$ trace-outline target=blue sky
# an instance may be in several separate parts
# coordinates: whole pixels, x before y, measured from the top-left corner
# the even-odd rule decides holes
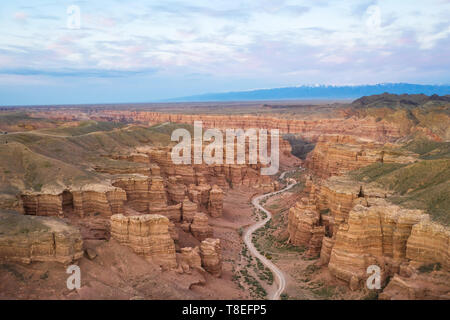
[[[86,103],[129,102],[141,102],[206,93],[311,84],[371,84],[385,82],[403,82],[429,84],[450,84],[450,0],[407,1],[403,0],[390,1],[264,0],[167,0],[133,1],[104,0],[88,1],[15,0],[0,2],[0,105]],[[67,28],[67,8],[72,5],[80,7],[80,29]]]

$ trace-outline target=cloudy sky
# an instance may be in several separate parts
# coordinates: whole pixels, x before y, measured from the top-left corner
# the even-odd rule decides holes
[[[99,0],[94,1],[34,0],[0,1],[0,105],[129,102],[143,102],[204,93],[311,84],[370,84],[386,82],[402,82],[432,84],[450,84],[450,0],[409,1],[405,0],[388,1],[266,0],[160,0],[137,1]]]

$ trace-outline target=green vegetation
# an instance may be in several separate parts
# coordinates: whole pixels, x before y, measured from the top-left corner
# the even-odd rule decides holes
[[[241,283],[241,278],[248,289],[248,290],[253,298],[260,299],[265,299],[267,296],[267,292],[258,280],[258,279],[265,282],[270,285],[273,283],[273,275],[270,269],[266,268],[259,259],[256,259],[256,265],[254,262],[254,258],[250,255],[246,246],[244,246],[241,251],[241,255],[243,259],[244,264],[239,272],[234,273],[234,266],[233,269],[233,280],[238,284],[239,288],[244,289]],[[253,275],[249,272],[252,271]]]
[[[51,229],[34,217],[26,216],[21,214],[10,212],[11,211],[2,210],[0,213],[0,234],[8,234],[12,235],[19,234],[26,234],[36,232],[43,232]]]
[[[312,290],[314,294],[315,294],[321,299],[330,299],[335,295],[336,291],[336,287],[334,286],[321,286],[320,288]]]
[[[419,137],[419,138],[412,140],[403,147],[406,150],[411,151],[420,155],[420,158],[429,160],[446,158],[450,158],[450,142],[438,142],[430,140],[425,138]]]
[[[41,133],[48,134],[66,136],[76,136],[88,134],[95,132],[105,132],[113,130],[118,128],[122,128],[126,125],[112,122],[99,122],[91,120],[87,120],[89,121],[84,121],[80,122],[78,126],[62,126],[58,128],[40,130]]]
[[[38,191],[49,185],[61,185],[93,183],[102,181],[101,168],[110,168],[135,167],[139,169],[145,165],[121,160],[113,160],[107,155],[116,154],[125,154],[133,151],[137,146],[162,146],[171,144],[169,132],[178,127],[189,128],[189,125],[168,124],[150,127],[135,125],[126,126],[122,124],[107,122],[85,121],[74,127],[62,126],[52,129],[44,129],[5,135],[0,135],[0,166],[9,176],[0,183],[0,193],[11,195],[19,193],[23,188]],[[6,116],[12,121],[25,116],[25,114]],[[99,172],[92,170],[92,168],[98,168]]]
[[[365,300],[378,300],[378,298],[379,292],[376,290],[372,290],[362,299]]]
[[[24,275],[17,270],[15,265],[9,264],[0,264],[0,270],[2,270],[10,273],[16,278],[21,281],[24,281],[25,279]]]
[[[360,181],[368,182],[372,182],[379,178],[394,171],[407,165],[404,164],[388,163],[382,163],[378,162],[373,164],[352,172],[350,174],[355,178]]]
[[[432,264],[421,265],[418,269],[420,273],[429,273],[436,270],[437,271],[441,270],[442,267],[440,263],[430,263]]]
[[[283,293],[280,295],[280,299],[283,300],[289,300],[289,295],[287,293]]]
[[[257,298],[263,299],[267,297],[267,293],[258,280],[250,274],[249,273],[246,269],[242,269],[240,272],[245,282],[249,287],[249,290],[252,295]]]
[[[450,207],[450,158],[441,158],[443,159],[423,160],[409,164],[389,164],[377,163],[355,171],[350,174],[357,180],[373,183],[388,190],[394,191],[394,195],[390,197],[390,201],[408,208],[417,208],[425,210],[432,216],[433,220],[437,221],[446,225],[450,225],[450,216],[448,210]]]

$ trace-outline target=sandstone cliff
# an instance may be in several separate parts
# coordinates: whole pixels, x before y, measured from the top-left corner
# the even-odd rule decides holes
[[[200,247],[200,253],[201,257],[202,265],[206,271],[217,277],[220,277],[222,273],[222,261],[221,244],[219,239],[207,238],[201,242]]]
[[[327,178],[333,175],[340,175],[350,171],[364,167],[377,162],[384,163],[411,163],[416,159],[417,155],[405,152],[401,154],[397,151],[392,151],[392,146],[372,141],[363,140],[350,136],[337,135],[325,136],[320,137],[313,151],[309,153],[305,162],[305,166],[312,170],[316,176]]]
[[[111,236],[119,242],[132,248],[134,252],[146,258],[159,264],[164,268],[174,268],[177,266],[174,242],[169,232],[169,220],[165,216],[150,214],[135,216],[126,216],[119,214],[111,216]]]
[[[68,264],[75,260],[80,259],[83,255],[82,242],[80,231],[76,228],[67,224],[56,218],[26,216],[15,213],[0,212],[0,260],[5,261],[14,261],[24,263],[30,263],[36,261],[53,261]]]
[[[208,216],[203,213],[199,212],[194,215],[193,221],[190,225],[190,230],[192,234],[197,240],[202,241],[213,236],[213,230],[208,221]]]
[[[179,264],[184,272],[186,273],[190,273],[192,269],[197,270],[204,271],[202,267],[202,264],[199,247],[183,247],[185,248],[181,248],[181,253],[179,261],[180,261]]]
[[[111,186],[100,184],[88,184],[81,187],[71,187],[65,190],[47,190],[45,189],[40,192],[22,192],[21,199],[23,203],[24,213],[28,215],[49,216],[64,216],[63,208],[68,208],[81,217],[93,215],[99,215],[110,216],[113,214],[123,213],[123,204],[126,199],[126,192],[122,189]]]
[[[216,128],[220,129],[235,128],[250,129],[248,128],[278,129],[283,133],[291,133],[300,134],[306,138],[313,139],[325,134],[340,134],[351,135],[381,141],[385,141],[394,140],[408,133],[407,128],[403,129],[392,122],[378,121],[374,118],[370,117],[360,118],[356,117],[344,118],[315,119],[311,120],[267,116],[247,115],[216,115],[198,114],[194,115],[180,114],[175,114],[141,111],[120,111],[106,110],[102,112],[102,117],[109,120],[114,119],[118,120],[135,121],[144,123],[153,124],[168,122],[193,124],[196,121],[202,121],[205,128]]]
[[[411,232],[412,226],[428,216],[417,210],[402,209],[398,206],[390,205],[383,200],[379,199],[371,203],[369,207],[358,204],[350,211],[348,221],[340,225],[337,232],[328,267],[331,273],[338,278],[352,284],[354,288],[358,288],[368,276],[366,272],[368,266],[377,265],[382,269],[384,278],[398,271],[399,264],[405,261],[406,244]]]

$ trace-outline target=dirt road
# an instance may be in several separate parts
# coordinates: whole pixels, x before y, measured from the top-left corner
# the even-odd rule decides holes
[[[269,298],[272,300],[278,300],[283,292],[285,288],[286,282],[285,278],[281,270],[276,266],[268,259],[264,256],[260,254],[254,246],[252,242],[252,238],[253,232],[262,227],[269,221],[272,217],[271,213],[260,205],[260,201],[264,199],[272,196],[286,191],[293,187],[297,182],[293,182],[281,190],[259,196],[253,198],[252,203],[256,208],[266,213],[267,217],[265,219],[254,224],[247,229],[243,237],[243,239],[249,250],[252,255],[257,258],[266,266],[271,270],[274,275],[278,288],[274,294]],[[288,172],[284,172],[280,175],[280,179],[284,179],[284,175]]]

